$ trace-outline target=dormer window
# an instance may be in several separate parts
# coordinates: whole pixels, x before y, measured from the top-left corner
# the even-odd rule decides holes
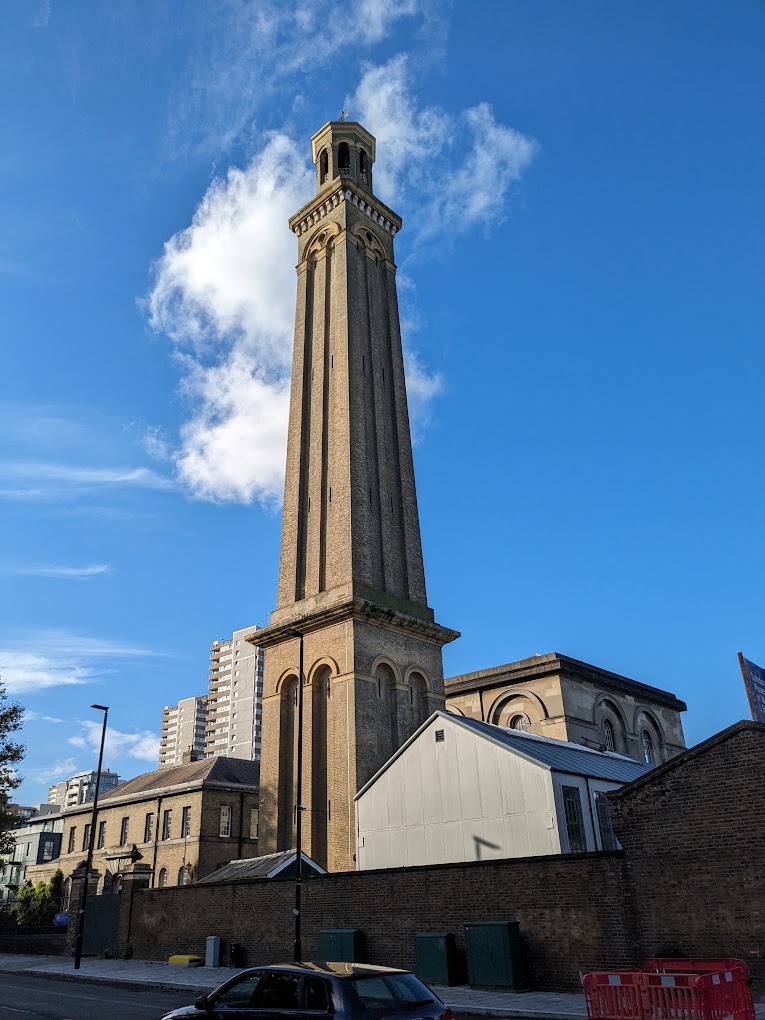
[[[328,178],[328,153],[326,149],[323,149],[320,155],[320,184],[324,184]]]
[[[350,175],[350,152],[348,144],[344,142],[338,146],[338,175],[346,177]]]

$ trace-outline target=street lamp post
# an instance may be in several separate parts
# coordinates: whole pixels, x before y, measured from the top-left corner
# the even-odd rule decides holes
[[[303,733],[303,691],[304,649],[302,632],[292,629],[288,629],[284,632],[289,636],[299,638],[298,684],[297,693],[297,757],[296,768],[297,772],[296,791],[296,859],[295,882],[295,903],[294,912],[295,922],[294,945],[294,962],[302,962],[301,927],[302,857],[302,783]]]
[[[85,913],[88,891],[90,873],[92,865],[93,852],[96,836],[96,822],[100,782],[106,729],[107,725],[108,707],[94,704],[90,707],[104,712],[95,790],[87,850],[86,862],[85,879],[79,906],[74,968],[79,970],[81,960],[84,936]]]

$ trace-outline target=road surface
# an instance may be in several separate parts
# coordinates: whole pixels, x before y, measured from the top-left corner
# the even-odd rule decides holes
[[[160,991],[147,986],[129,988],[90,984],[83,981],[64,981],[43,979],[25,975],[1,974],[0,979],[0,1020],[159,1020],[163,1013],[179,1006],[193,1003],[197,993],[193,991]]]

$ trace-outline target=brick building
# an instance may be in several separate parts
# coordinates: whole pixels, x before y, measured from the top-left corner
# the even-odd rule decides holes
[[[410,968],[415,965],[415,934],[424,931],[453,931],[459,951],[464,951],[464,924],[483,920],[517,920],[520,926],[523,957],[531,987],[579,990],[581,971],[635,967],[648,957],[667,954],[701,958],[741,958],[747,962],[756,988],[765,988],[765,908],[762,848],[765,837],[765,788],[759,780],[765,759],[765,724],[742,721],[610,795],[614,826],[623,850],[481,861],[325,875],[305,884],[302,923],[304,957],[315,958],[319,930],[330,928],[361,928],[369,960]],[[243,945],[246,966],[268,963],[289,955],[292,947],[294,890],[290,882],[260,880],[138,891],[133,898],[123,896],[120,951],[129,943],[138,959],[166,959],[170,952],[204,953],[205,937],[212,934]],[[395,905],[394,924],[380,904]]]
[[[117,891],[124,868],[137,861],[151,867],[151,885],[161,887],[187,884],[211,873],[231,860],[258,856],[258,766],[254,762],[219,757],[143,774],[99,798],[92,867],[100,873],[98,892]],[[63,813],[62,855],[51,864],[27,868],[27,877],[34,882],[48,878],[59,867],[66,881],[85,859],[90,835],[92,805],[80,805]]]
[[[684,751],[685,743],[680,714],[688,707],[674,695],[666,691],[558,653],[549,653],[449,678],[445,682],[446,704],[449,711],[486,722],[628,755],[657,765]]]

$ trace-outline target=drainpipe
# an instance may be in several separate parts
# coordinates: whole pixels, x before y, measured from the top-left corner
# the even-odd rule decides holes
[[[155,888],[156,874],[156,870],[158,843],[160,829],[162,796],[157,797],[156,822],[154,832],[153,860],[152,867],[151,888]]]

